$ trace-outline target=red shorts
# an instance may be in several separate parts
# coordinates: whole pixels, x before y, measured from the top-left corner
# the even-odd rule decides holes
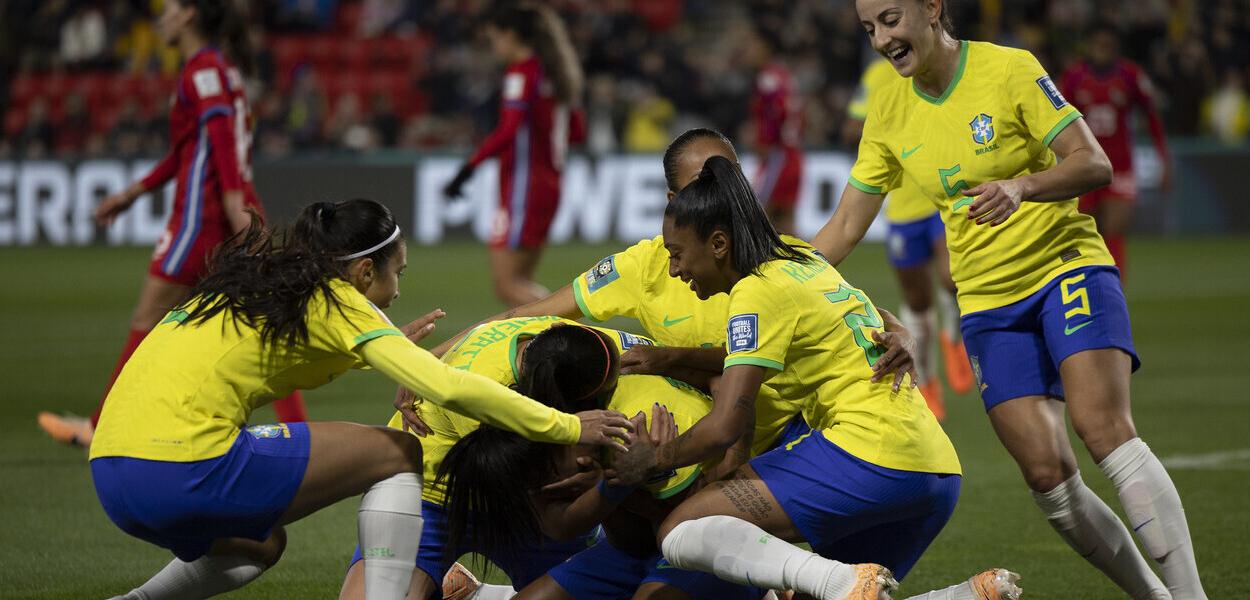
[[[1119,171],[1114,173],[1112,183],[1108,186],[1093,191],[1081,196],[1079,200],[1079,210],[1084,213],[1091,214],[1096,213],[1099,207],[1105,202],[1133,202],[1136,198],[1136,184],[1133,173],[1129,171]]]
[[[511,181],[501,181],[500,207],[496,212],[489,242],[489,246],[493,249],[540,248],[546,244],[548,234],[559,205],[560,190],[557,179],[556,185],[545,184],[534,182],[524,187],[514,188]]]
[[[759,201],[766,206],[772,206],[785,209],[792,209],[797,202],[802,177],[803,157],[799,149],[790,147],[772,149],[760,162],[755,179],[756,193]]]
[[[209,259],[213,250],[229,237],[228,225],[221,223],[184,223],[181,218],[171,219],[157,244],[149,266],[149,274],[173,283],[194,287],[206,273]]]

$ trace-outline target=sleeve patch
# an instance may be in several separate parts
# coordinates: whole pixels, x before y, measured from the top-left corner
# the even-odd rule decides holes
[[[758,313],[735,315],[728,320],[728,353],[746,352],[758,350]]]
[[[615,264],[615,255],[604,258],[584,274],[585,281],[588,292],[592,293],[612,282],[619,279],[619,273],[616,269]]]
[[[506,75],[503,87],[503,98],[507,101],[519,101],[524,99],[525,83],[525,77],[523,73],[515,72]]]
[[[634,346],[640,345],[647,346],[653,346],[655,345],[653,341],[647,338],[623,331],[618,331],[619,336],[622,348],[627,350]]]
[[[206,68],[196,71],[192,76],[192,81],[198,97],[202,99],[207,98],[221,94],[223,89],[222,82],[216,69],[212,68]]]
[[[1036,80],[1037,85],[1040,87],[1056,110],[1060,109],[1067,105],[1068,103],[1051,79],[1049,75],[1044,75]]]
[[[758,87],[761,92],[766,94],[777,91],[781,86],[781,82],[780,78],[776,73],[765,71],[759,75],[757,82]]]

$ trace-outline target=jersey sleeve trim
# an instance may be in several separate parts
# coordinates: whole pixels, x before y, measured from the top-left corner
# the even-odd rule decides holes
[[[780,371],[784,370],[784,364],[773,360],[757,357],[751,357],[745,356],[735,357],[731,356],[725,359],[724,366],[726,368],[738,365],[747,365],[761,367]]]
[[[859,190],[870,194],[879,195],[884,193],[881,187],[877,186],[873,186],[860,181],[853,176],[850,176],[848,180],[849,184]]]
[[[1043,139],[1043,145],[1049,147],[1055,137],[1074,121],[1083,116],[1080,112],[1075,110],[1064,117],[1054,126],[1050,130]]]
[[[406,337],[400,330],[392,328],[383,328],[362,333],[353,339],[353,346],[357,346],[377,338],[387,336],[395,336]]]
[[[687,478],[671,487],[665,489],[651,494],[655,498],[661,500],[667,499],[684,491],[690,487],[698,478],[701,473],[701,467],[696,465]]]
[[[229,106],[222,104],[218,104],[210,107],[203,111],[202,115],[200,116],[199,121],[202,124],[212,117],[220,114],[223,115],[229,115],[233,113],[233,111]]]
[[[574,295],[576,303],[584,316],[597,323],[602,323],[605,321],[597,317],[590,309],[586,302],[581,288],[578,281],[575,280],[573,287]],[[580,275],[578,279],[582,277]]]

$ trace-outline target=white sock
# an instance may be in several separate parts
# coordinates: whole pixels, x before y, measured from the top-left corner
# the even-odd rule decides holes
[[[959,584],[948,587],[941,590],[930,591],[924,594],[910,597],[905,600],[981,600],[981,598],[973,588],[970,582],[966,581]]]
[[[927,383],[933,378],[937,376],[936,363],[936,354],[934,350],[933,325],[933,310],[919,312],[915,311],[904,305],[899,312],[899,319],[901,323],[912,335],[915,339],[917,348],[916,365],[920,383]]]
[[[939,312],[942,330],[951,340],[960,340],[960,313],[955,295],[948,290],[944,286],[939,286],[936,292],[937,308]]]
[[[193,600],[206,598],[239,588],[260,576],[265,568],[263,564],[242,556],[205,556],[190,562],[175,559],[141,586],[118,598],[126,600]]]
[[[825,600],[841,600],[857,581],[857,573],[852,566],[824,558],[774,537],[752,523],[730,516],[711,516],[684,522],[673,529],[662,542],[663,555],[673,565],[679,568],[712,573],[725,580],[740,584],[779,590],[792,590]]]
[[[495,585],[483,583],[467,600],[508,600],[518,593],[513,587],[504,585]]]
[[[1163,465],[1140,438],[1135,438],[1119,446],[1098,465],[1116,487],[1124,509],[1138,538],[1148,554],[1159,564],[1174,600],[1205,600],[1206,596],[1199,577],[1192,543],[1183,507],[1177,491]]]
[[[421,503],[421,476],[415,473],[399,473],[376,484],[364,494],[358,514],[358,533],[365,566],[365,600],[403,600],[408,592],[422,530]]]
[[[1053,489],[1043,493],[1033,492],[1034,499],[1045,514],[1051,525],[1076,552],[1099,569],[1135,600],[1168,600],[1170,596],[1161,582],[1138,551],[1126,527],[1103,501],[1085,485],[1078,473]]]

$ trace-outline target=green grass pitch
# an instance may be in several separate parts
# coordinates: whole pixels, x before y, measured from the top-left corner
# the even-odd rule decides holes
[[[146,266],[146,249],[0,249],[0,469],[0,598],[100,598],[127,591],[163,566],[171,555],[122,533],[110,523],[97,503],[84,453],[51,443],[37,428],[33,417],[40,408],[90,414],[126,335],[127,320]],[[1245,362],[1250,356],[1250,238],[1142,240],[1133,245],[1128,297],[1143,369],[1133,377],[1135,416],[1142,435],[1162,459],[1203,456],[1171,472],[1185,503],[1202,573],[1210,598],[1250,598],[1250,435],[1250,373]],[[1037,511],[1015,467],[993,435],[976,396],[955,397],[948,392],[949,418],[945,424],[966,469],[962,498],[952,520],[904,584],[902,597],[957,582],[986,567],[1001,566],[1022,572],[1027,598],[1098,599],[1122,597],[1112,585],[1066,546]],[[413,248],[401,298],[389,312],[400,324],[438,306],[448,311],[432,342],[500,309],[489,287],[484,250],[476,244],[456,243],[434,248]],[[232,598],[322,598],[335,596],[354,543],[356,500],[349,499],[289,527],[290,547],[277,567]],[[353,373],[306,396],[313,419],[384,423],[390,414],[391,385],[374,373]],[[842,272],[884,307],[897,307],[898,293],[880,246],[865,245],[844,266]],[[556,288],[618,246],[574,245],[549,249],[540,272],[541,281]],[[1105,479],[1079,447],[1086,481],[1118,511],[1119,502]],[[255,423],[271,422],[274,414],[266,407],[252,417]]]

